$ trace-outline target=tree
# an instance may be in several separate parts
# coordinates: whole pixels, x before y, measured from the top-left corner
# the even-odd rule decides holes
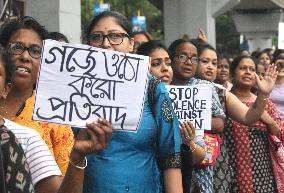
[[[238,55],[240,50],[239,49],[239,34],[236,29],[233,19],[230,13],[226,13],[216,18],[216,46],[218,53],[226,57],[234,57]]]
[[[150,34],[155,38],[159,39],[162,35],[163,22],[162,21],[162,12],[147,0],[141,0],[137,1],[129,0],[109,0],[107,1],[103,1],[106,3],[110,3],[110,9],[114,11],[117,11],[123,14],[124,14],[130,21],[132,16],[137,16],[138,11],[147,18],[147,29]],[[81,0],[81,17],[82,29],[84,33],[89,23],[93,17],[93,8],[94,4],[99,4],[101,0]]]

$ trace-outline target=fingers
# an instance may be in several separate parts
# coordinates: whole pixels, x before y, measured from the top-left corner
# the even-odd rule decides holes
[[[97,122],[88,123],[86,124],[87,128],[91,130],[99,135],[99,139],[102,140],[104,140],[107,144],[110,139],[112,134],[112,126],[107,120],[103,118],[99,118]]]
[[[270,76],[271,78],[276,80],[278,74],[277,67],[274,63],[271,65],[271,69],[272,68],[270,72]]]
[[[181,135],[184,142],[187,143],[194,139],[195,135],[195,130],[191,122],[189,121],[184,121],[181,125]]]
[[[99,126],[105,131],[107,138],[108,141],[111,137],[112,133],[113,130],[112,125],[112,124],[105,119],[103,118],[99,118],[98,121]]]
[[[198,39],[200,39],[204,41],[205,42],[207,42],[207,37],[204,31],[200,28],[199,29]]]
[[[94,132],[94,133],[96,136],[94,139],[94,135],[90,135],[93,137],[92,140],[96,140],[103,145],[106,143],[107,143],[107,137],[105,132],[104,129],[99,126],[97,122],[91,122],[93,123],[88,123],[86,124],[88,132],[89,134],[90,132],[88,131]]]
[[[265,73],[265,76],[269,78],[276,79],[278,72],[277,73],[277,68],[274,64],[270,64],[272,65],[269,65]]]
[[[91,152],[97,152],[102,150],[106,148],[108,144],[108,140],[107,142],[106,137],[104,133],[99,131],[101,129],[96,129],[96,131],[89,129],[87,129],[88,134],[91,136],[91,142],[89,143],[90,145],[89,150],[90,148]]]
[[[259,85],[261,80],[260,79],[259,75],[255,72],[254,75],[255,73],[255,77],[257,85]],[[263,78],[262,76],[261,79]]]

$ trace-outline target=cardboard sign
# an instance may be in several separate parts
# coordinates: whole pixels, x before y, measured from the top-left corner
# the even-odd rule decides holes
[[[171,85],[167,86],[168,92],[171,99],[173,108],[177,116],[179,121],[182,122],[186,120],[190,120],[197,131],[198,130],[211,130],[212,106],[212,86],[205,84],[201,84],[194,86],[173,86]]]
[[[142,114],[149,73],[149,57],[101,49],[85,45],[64,43],[51,40],[45,40],[44,44],[37,87],[36,97],[33,114],[33,119],[36,120],[69,125],[80,127],[84,127],[87,121],[94,121],[101,117],[103,117],[113,124],[114,129],[118,130],[137,131]]]

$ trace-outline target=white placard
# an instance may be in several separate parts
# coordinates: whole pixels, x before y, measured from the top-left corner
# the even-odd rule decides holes
[[[97,48],[86,45],[64,43],[51,40],[45,40],[44,44],[42,56],[33,114],[33,119],[36,120],[69,125],[79,127],[84,127],[87,121],[94,121],[101,117],[105,118],[112,123],[114,129],[118,130],[137,131],[142,114],[146,89],[149,73],[149,57],[131,54],[127,54],[119,52]]]
[[[200,84],[193,86],[176,86],[170,85],[166,87],[169,93],[169,97],[171,98],[173,108],[177,116],[179,121],[182,122],[186,120],[190,120],[198,133],[198,129],[199,130],[211,130],[212,106],[212,87],[207,84]],[[203,134],[203,131],[199,133]]]
[[[284,24],[283,22],[279,22],[278,35],[278,49],[284,49]]]

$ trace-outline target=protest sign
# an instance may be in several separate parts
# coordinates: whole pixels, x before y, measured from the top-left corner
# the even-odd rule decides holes
[[[186,120],[190,120],[197,131],[198,130],[211,130],[212,102],[212,86],[205,84],[200,84],[193,86],[176,86],[170,85],[166,87],[169,93],[169,97],[171,98],[173,108],[177,116],[179,121],[182,122]]]
[[[110,4],[108,3],[102,3],[98,4],[94,4],[93,9],[93,14],[96,15],[97,15],[105,11],[110,11]]]
[[[131,22],[132,20],[132,26],[133,26],[132,28],[133,32],[147,31],[146,30],[146,17],[144,16],[133,16]]]
[[[149,73],[149,57],[119,52],[97,48],[86,45],[64,43],[51,40],[46,40],[44,43],[39,76],[37,85],[36,98],[34,106],[33,115],[34,120],[63,124],[80,127],[84,127],[87,121],[94,121],[101,117],[103,117],[113,124],[114,129],[120,130],[137,131],[142,114],[147,83]]]

